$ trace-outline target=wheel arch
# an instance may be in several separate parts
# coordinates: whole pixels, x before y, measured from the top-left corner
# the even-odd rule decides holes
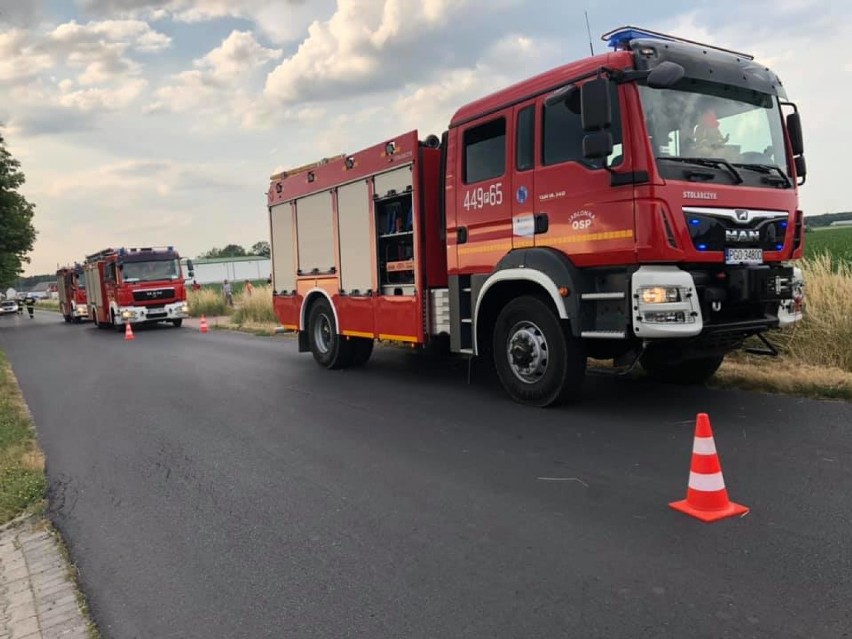
[[[535,295],[543,299],[560,320],[570,321],[574,333],[579,334],[578,322],[574,321],[579,317],[579,285],[582,275],[564,255],[552,249],[542,248],[514,250],[502,258],[496,268],[480,287],[474,308],[473,337],[473,352],[478,355],[482,344],[488,344],[487,338],[502,307],[511,299],[520,295]],[[559,289],[568,289],[568,296],[563,296]]]
[[[315,287],[306,292],[301,305],[299,318],[298,349],[299,352],[309,352],[310,348],[306,325],[311,308],[319,299],[326,299],[331,307],[334,318],[336,330],[339,332],[341,330],[336,308],[332,299],[328,292],[318,287]]]

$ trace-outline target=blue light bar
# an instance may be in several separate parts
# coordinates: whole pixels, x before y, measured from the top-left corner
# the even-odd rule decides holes
[[[640,38],[647,39],[656,39],[670,41],[675,39],[659,33],[645,30],[630,26],[628,26],[606,33],[601,38],[606,41],[608,46],[612,47],[614,50],[623,49],[627,49],[631,40]]]

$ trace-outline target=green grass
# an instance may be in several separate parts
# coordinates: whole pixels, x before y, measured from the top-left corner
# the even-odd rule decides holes
[[[835,227],[831,228],[820,228],[807,232],[805,240],[805,257],[811,258],[821,255],[830,255],[836,263],[844,262],[852,265],[852,227]]]
[[[24,401],[11,368],[4,355],[0,352],[0,524],[8,522],[20,514],[33,509],[42,501],[46,488],[43,456],[36,443],[32,423]]]

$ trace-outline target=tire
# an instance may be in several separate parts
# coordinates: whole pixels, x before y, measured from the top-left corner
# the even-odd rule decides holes
[[[649,350],[640,358],[640,363],[643,369],[651,379],[661,382],[683,385],[702,385],[714,375],[723,362],[724,355],[718,355],[676,361],[666,357],[666,353]]]
[[[546,407],[578,398],[585,374],[586,360],[581,342],[574,338],[547,304],[537,297],[523,296],[508,303],[498,315],[493,334],[492,347],[495,369],[505,391],[514,400],[523,404],[540,407]]]
[[[171,322],[175,328],[179,328],[182,326],[182,322],[183,322],[182,318],[178,318],[180,319],[175,319],[171,321]]]
[[[348,344],[352,352],[351,366],[364,366],[369,360],[373,351],[374,343],[374,339],[362,338],[351,338]]]
[[[351,344],[347,341],[342,339],[338,333],[333,311],[329,303],[325,298],[314,303],[310,311],[308,321],[308,338],[310,349],[316,362],[321,366],[328,369],[338,369],[348,367],[351,363],[353,355]]]

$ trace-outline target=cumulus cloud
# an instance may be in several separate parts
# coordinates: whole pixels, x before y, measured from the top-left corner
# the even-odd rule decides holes
[[[193,62],[194,69],[181,72],[173,76],[170,83],[156,90],[154,102],[146,107],[147,112],[171,111],[175,112],[198,111],[219,113],[225,110],[249,111],[254,109],[254,101],[247,97],[250,84],[255,72],[271,61],[279,59],[282,55],[282,50],[263,47],[249,31],[234,31],[217,47]]]
[[[442,61],[436,53],[436,35],[451,17],[463,9],[470,0],[338,0],[336,13],[326,21],[312,23],[305,38],[294,54],[285,60],[268,76],[265,89],[266,97],[283,104],[305,101],[319,101],[347,95],[363,94],[389,88],[413,74],[425,75]]]
[[[43,8],[43,0],[0,0],[0,27],[7,26],[19,27],[24,26],[28,26],[35,23],[40,15]]]

